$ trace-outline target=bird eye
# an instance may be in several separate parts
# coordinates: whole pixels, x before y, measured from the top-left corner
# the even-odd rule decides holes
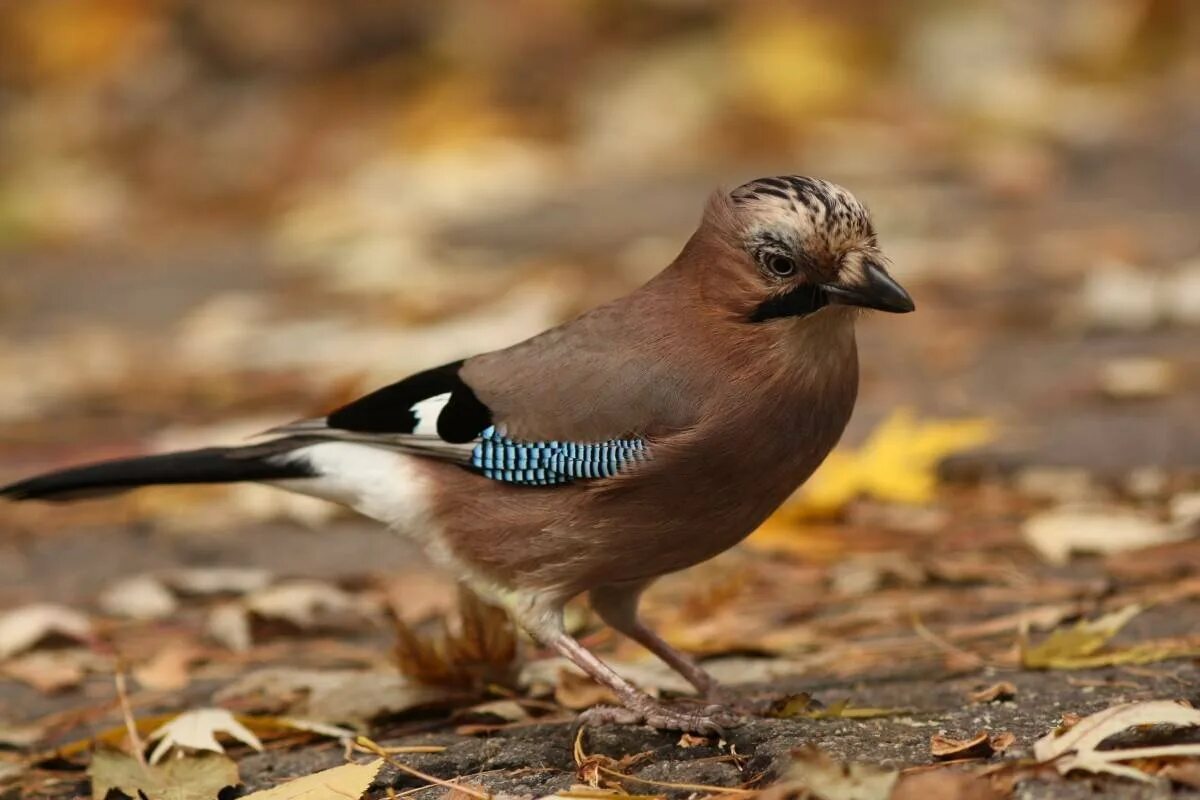
[[[796,269],[796,264],[791,258],[781,255],[772,255],[768,257],[767,266],[770,271],[777,276],[782,277],[788,277],[795,273]]]

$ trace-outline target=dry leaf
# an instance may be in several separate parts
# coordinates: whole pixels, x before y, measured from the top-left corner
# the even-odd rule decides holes
[[[918,422],[910,409],[899,409],[877,427],[857,451],[838,450],[831,454],[800,491],[779,513],[792,520],[836,515],[850,502],[860,496],[869,496],[883,501],[917,505],[926,504],[933,499],[937,483],[936,470],[938,463],[949,455],[984,444],[994,438],[994,425],[986,419]]]
[[[26,684],[44,694],[53,694],[78,687],[83,681],[89,670],[104,662],[92,651],[74,649],[35,651],[0,663],[0,675]]]
[[[1127,664],[1144,664],[1170,659],[1200,655],[1200,646],[1187,640],[1146,642],[1119,649],[1105,650],[1106,645],[1142,608],[1134,604],[1091,621],[1085,620],[1070,628],[1057,630],[1039,644],[1031,646],[1023,636],[1020,642],[1021,665],[1030,669],[1084,669]]]
[[[139,575],[121,581],[111,586],[102,593],[98,599],[100,607],[106,614],[137,620],[153,620],[168,617],[178,610],[178,602],[174,594],[158,579],[151,575]]]
[[[204,649],[187,643],[176,642],[161,649],[148,662],[133,669],[133,676],[143,688],[152,690],[165,691],[182,689],[190,683],[192,665],[204,657]]]
[[[304,631],[325,627],[353,629],[371,622],[377,611],[375,607],[328,583],[308,580],[290,582],[255,590],[240,600],[221,605],[213,609],[208,618],[207,629],[211,637],[233,650],[243,653],[254,644],[257,621],[265,625],[276,622]]]
[[[47,727],[45,723],[40,724],[34,723],[18,725],[0,722],[0,747],[26,748],[40,741],[46,733]]]
[[[990,743],[993,750],[998,754],[1003,754],[1013,746],[1017,741],[1016,735],[1009,731],[1002,731],[990,736]]]
[[[160,740],[150,756],[150,764],[157,764],[172,747],[223,753],[223,748],[216,739],[216,733],[223,733],[261,752],[263,748],[260,740],[226,709],[210,708],[185,712],[148,735],[148,741]]]
[[[1144,548],[1188,538],[1191,534],[1184,529],[1158,521],[1145,513],[1121,508],[1095,508],[1077,509],[1063,508],[1037,514],[1027,519],[1021,529],[1025,540],[1043,559],[1054,564],[1066,564],[1073,553],[1108,554]]]
[[[77,641],[86,641],[92,637],[92,627],[87,617],[80,612],[58,604],[36,604],[18,608],[0,615],[0,659],[4,659],[33,648],[51,637],[63,637]]]
[[[930,752],[935,759],[946,760],[989,758],[994,752],[988,731],[983,730],[971,739],[954,739],[938,734],[932,735],[930,743]]]
[[[813,698],[805,692],[785,699],[777,710],[770,712],[771,717],[784,719],[801,718],[818,720],[825,719],[869,719],[885,717],[906,713],[907,709],[895,708],[853,707],[848,699],[843,699],[825,707],[815,704]]]
[[[1034,756],[1042,763],[1052,762],[1061,775],[1077,769],[1095,773],[1109,773],[1144,781],[1152,780],[1144,771],[1118,763],[1136,759],[1200,756],[1200,744],[1196,743],[1100,750],[1096,749],[1108,739],[1131,728],[1151,725],[1185,727],[1200,726],[1200,711],[1181,703],[1169,701],[1151,701],[1118,705],[1084,718],[1064,732],[1053,731],[1034,744]]]
[[[816,800],[888,800],[899,776],[897,772],[870,765],[853,763],[845,764],[836,761],[826,753],[814,747],[808,746],[793,752],[793,761],[782,784],[778,788],[786,792],[788,788],[805,790]]]
[[[919,772],[902,776],[887,800],[1001,800],[1005,795],[993,788],[986,778],[957,770],[940,769],[935,771]]]
[[[1007,681],[1000,681],[977,691],[973,691],[968,694],[968,699],[974,703],[990,703],[1011,700],[1016,696],[1017,690],[1015,685]]]
[[[458,618],[454,622],[445,617],[440,618],[440,628],[432,635],[420,634],[398,616],[393,619],[397,637],[395,655],[398,667],[404,675],[419,683],[450,688],[477,691],[488,685],[516,686],[517,681],[518,653],[515,627],[507,612],[486,603],[464,587],[460,587],[458,603]]]
[[[370,610],[351,595],[335,586],[317,580],[296,580],[257,590],[246,597],[243,602],[248,611],[263,618],[286,621],[302,629],[311,629],[333,617],[367,617]]]
[[[256,568],[230,567],[208,567],[173,570],[163,575],[163,581],[180,594],[206,596],[226,594],[241,595],[267,587],[273,579],[273,575],[267,570]]]
[[[364,794],[376,777],[384,763],[381,758],[366,764],[346,764],[296,779],[272,788],[244,796],[242,800],[335,800],[356,800]]]
[[[570,710],[583,710],[598,705],[620,705],[611,690],[597,683],[587,676],[573,670],[563,668],[559,670],[554,695],[556,703]]]
[[[458,696],[445,688],[416,685],[394,672],[351,670],[309,670],[280,667],[253,671],[217,693],[216,700],[224,705],[302,718],[324,723],[345,724],[357,727],[386,714],[398,714],[412,709],[446,704]]]
[[[224,755],[209,753],[171,759],[164,764],[145,766],[135,759],[118,751],[102,748],[94,753],[88,771],[95,800],[105,800],[114,789],[131,798],[146,797],[155,800],[212,800],[231,787],[236,787],[240,782],[237,765]]]
[[[1167,764],[1157,772],[1159,777],[1167,778],[1174,783],[1196,789],[1200,789],[1200,760],[1191,759],[1186,761],[1178,761]]]

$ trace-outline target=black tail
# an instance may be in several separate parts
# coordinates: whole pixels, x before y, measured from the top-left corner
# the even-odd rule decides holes
[[[0,488],[0,496],[15,500],[40,499],[54,501],[64,501],[111,494],[147,485],[219,483],[313,477],[316,473],[302,460],[291,462],[278,457],[309,442],[296,438],[243,447],[217,447],[100,462],[43,474]]]

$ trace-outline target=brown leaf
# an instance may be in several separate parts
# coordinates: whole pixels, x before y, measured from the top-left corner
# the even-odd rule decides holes
[[[1164,777],[1175,783],[1192,788],[1200,789],[1200,760],[1192,759],[1184,761],[1178,761],[1167,764],[1158,772],[1159,776]]]
[[[596,683],[588,677],[570,669],[563,668],[559,670],[554,696],[557,703],[565,708],[573,710],[583,710],[599,705],[607,705],[620,704],[611,690]]]
[[[921,772],[903,775],[890,796],[888,800],[1000,800],[1004,795],[993,787],[985,778],[968,773],[942,768],[935,771]]]
[[[485,603],[469,590],[461,588],[459,598],[459,617],[455,626],[446,617],[440,620],[440,630],[431,634],[420,634],[398,616],[393,618],[397,639],[394,652],[399,670],[408,678],[425,685],[477,691],[491,684],[515,686],[518,651],[515,628],[507,612]]]
[[[998,754],[1003,754],[1017,742],[1017,737],[1011,732],[1005,731],[990,735],[990,742],[993,750]]]
[[[936,759],[947,760],[987,758],[994,754],[994,750],[988,733],[985,729],[970,739],[953,739],[938,733],[931,737],[930,746],[931,755]]]
[[[979,690],[968,693],[968,699],[974,703],[988,703],[1011,700],[1016,696],[1017,688],[1013,683],[1006,681],[1001,681]]]
[[[82,683],[89,669],[98,659],[89,651],[77,649],[34,651],[0,664],[0,675],[26,684],[44,694],[53,694],[76,688]]]

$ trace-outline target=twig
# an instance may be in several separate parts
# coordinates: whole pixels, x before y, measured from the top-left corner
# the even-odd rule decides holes
[[[667,782],[641,778],[596,764],[597,771],[619,779],[626,779],[635,781],[646,785],[680,790],[714,792],[724,794],[747,795],[757,794],[756,790],[710,785]],[[581,767],[590,756],[586,754],[583,748],[583,741],[584,727],[580,726],[575,738],[572,749],[575,762],[577,767]]]
[[[398,762],[381,746],[372,740],[364,736],[360,736],[355,739],[355,743],[366,750],[378,756],[391,766],[407,774],[425,781],[464,793],[479,800],[492,800],[491,795],[480,792],[453,781],[444,780],[428,774]]]
[[[146,775],[150,774],[149,766],[146,760],[144,752],[145,746],[138,731],[136,722],[134,718],[128,696],[123,661],[118,659],[115,668],[114,680],[117,695],[126,729],[133,749],[133,755]]]

